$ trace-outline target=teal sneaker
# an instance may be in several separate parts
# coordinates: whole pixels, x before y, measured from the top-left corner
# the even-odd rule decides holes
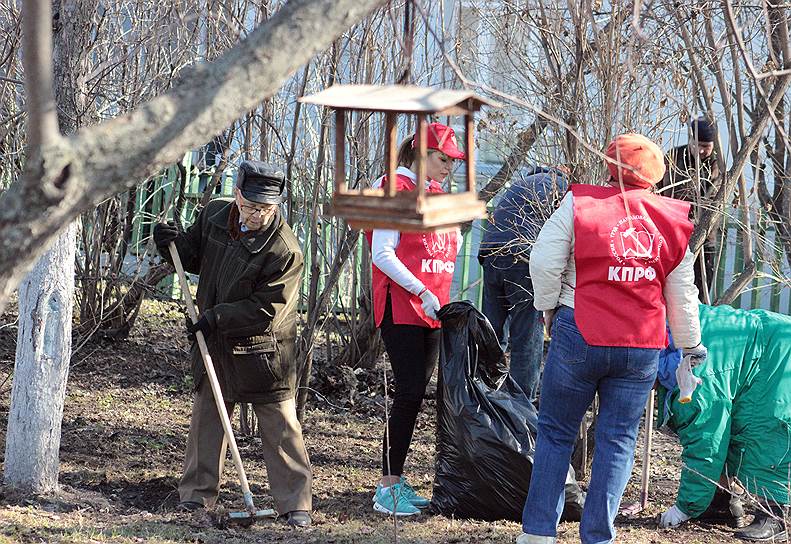
[[[399,483],[386,488],[378,484],[374,497],[373,507],[375,511],[382,513],[399,517],[411,516],[420,514],[420,510],[409,502],[405,493],[402,485]]]
[[[404,494],[409,502],[414,506],[418,508],[426,508],[430,505],[430,501],[428,498],[418,495],[414,489],[407,483],[406,478],[402,476],[400,482],[402,486]]]

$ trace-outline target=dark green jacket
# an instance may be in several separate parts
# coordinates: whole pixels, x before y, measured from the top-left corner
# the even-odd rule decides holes
[[[214,323],[215,329],[207,342],[225,399],[236,402],[269,403],[294,398],[296,376],[295,353],[296,329],[296,315],[303,259],[297,239],[279,213],[261,230],[234,239],[229,228],[229,216],[237,217],[232,200],[218,199],[210,202],[199,215],[195,223],[177,238],[176,245],[185,270],[198,275],[197,302],[199,311]],[[197,344],[192,345],[192,365],[196,388],[200,383],[205,371]],[[167,252],[163,251],[163,257],[170,260]]]
[[[683,405],[678,402],[678,387],[669,393],[661,387],[659,406],[664,406],[664,395],[670,394],[668,425],[678,434],[683,448],[682,456],[683,466],[676,505],[684,512],[693,517],[699,516],[709,505],[715,491],[715,483],[723,473],[735,477],[755,496],[784,504],[788,503],[788,484],[791,471],[791,317],[761,310],[748,311],[736,310],[729,306],[710,306],[700,305],[700,317],[703,343],[709,349],[709,358],[694,371],[703,381],[693,395],[692,402]]]

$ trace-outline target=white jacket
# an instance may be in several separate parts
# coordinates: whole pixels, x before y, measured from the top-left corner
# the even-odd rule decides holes
[[[534,292],[534,304],[537,310],[551,310],[563,305],[573,308],[576,282],[576,273],[574,255],[574,215],[573,194],[569,191],[562,200],[560,205],[543,226],[532,249],[530,259],[530,271]],[[698,304],[698,291],[694,283],[694,256],[688,249],[680,264],[667,276],[663,293],[666,304],[668,320],[676,347],[688,348],[696,346],[701,341]]]

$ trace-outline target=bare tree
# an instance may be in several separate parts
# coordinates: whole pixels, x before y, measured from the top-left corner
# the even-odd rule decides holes
[[[60,235],[27,276],[20,290],[19,303],[19,322],[13,383],[5,452],[4,480],[6,484],[39,492],[49,492],[57,487],[61,422],[71,350],[72,311],[74,287],[75,227],[72,222]],[[29,144],[41,146],[51,145],[59,128],[51,126],[53,118],[57,121],[54,101],[52,75],[44,70],[38,71],[52,48],[52,40],[47,25],[51,18],[49,2],[23,4],[23,28],[25,71],[32,76],[31,83],[50,88],[50,93],[42,93],[40,103],[28,101],[31,119],[41,118],[42,123],[30,132]],[[71,31],[80,20],[76,3],[68,0],[63,5],[67,30],[62,29],[56,34],[54,49],[56,69],[55,84],[63,97],[76,87],[63,82],[69,77],[67,48],[74,37]],[[74,126],[67,122],[61,128],[70,133]],[[60,103],[60,111],[64,111],[64,104]]]

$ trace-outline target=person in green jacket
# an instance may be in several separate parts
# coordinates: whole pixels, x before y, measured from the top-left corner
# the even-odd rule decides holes
[[[703,514],[712,502],[719,481],[735,481],[761,503],[752,524],[735,535],[741,538],[756,541],[786,538],[786,531],[780,520],[789,501],[789,485],[791,478],[791,317],[762,310],[745,311],[726,306],[700,305],[701,337],[709,349],[708,362],[693,371],[702,381],[693,394],[691,403],[679,403],[679,390],[673,383],[673,367],[660,370],[659,406],[660,417],[678,436],[683,448],[682,457],[683,465],[676,504],[660,517],[660,527],[672,527]]]

